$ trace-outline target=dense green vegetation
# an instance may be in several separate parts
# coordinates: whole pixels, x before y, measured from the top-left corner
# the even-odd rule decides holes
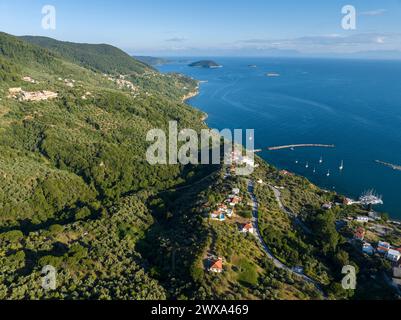
[[[136,73],[142,73],[152,68],[139,61],[134,59],[118,48],[105,44],[82,44],[59,41],[51,38],[34,36],[24,36],[20,38],[28,42],[48,49],[62,56],[63,58],[87,68],[104,73],[115,73],[119,74]]]
[[[273,265],[253,235],[239,233],[240,227],[251,219],[252,214],[246,179],[233,176],[225,179],[226,168],[218,166],[149,165],[145,159],[147,131],[154,128],[167,129],[169,120],[176,120],[180,128],[204,129],[201,112],[184,104],[182,98],[197,89],[198,82],[178,74],[162,74],[111,46],[76,44],[38,37],[17,38],[0,32],[0,299],[321,299],[321,295],[313,285]],[[306,274],[320,282],[331,298],[348,298],[353,295],[338,286],[341,275],[338,267],[344,262],[362,266],[361,255],[342,238],[335,228],[335,220],[346,213],[338,210],[320,211],[321,204],[332,199],[336,195],[325,193],[300,177],[284,177],[258,158],[259,167],[251,178],[265,180],[254,189],[260,204],[259,218],[262,236],[277,257],[289,266],[303,266]],[[222,203],[234,186],[241,190],[242,202],[236,207],[237,215],[223,223],[210,220],[208,213]],[[58,93],[56,98],[40,101],[29,101],[8,95],[10,88],[20,88],[28,93],[46,90]],[[279,206],[267,183],[285,187],[281,196],[284,205],[297,214],[312,234],[305,232]],[[40,285],[42,267],[53,265],[57,271],[57,290],[46,291]],[[392,297],[391,291],[383,291],[382,283],[377,281],[375,290],[358,287],[356,297]],[[224,257],[224,272],[216,274],[207,271],[207,260],[211,255]],[[368,280],[373,272],[387,268],[381,261],[371,261],[357,271]]]
[[[168,63],[170,62],[168,59],[155,57],[147,56],[134,56],[135,59],[152,66],[154,66]]]
[[[317,281],[322,285],[329,298],[336,299],[377,299],[381,297],[385,299],[395,299],[394,291],[387,285],[386,281],[382,276],[389,267],[388,262],[376,257],[371,258],[363,255],[360,249],[351,243],[353,233],[351,232],[347,240],[336,228],[336,222],[340,219],[348,216],[351,212],[355,215],[362,212],[361,208],[335,206],[329,210],[321,209],[322,205],[329,202],[341,201],[336,194],[321,190],[302,177],[281,174],[276,169],[261,162],[259,167],[254,174],[257,179],[263,179],[264,183],[256,186],[255,192],[259,201],[259,216],[262,236],[277,258],[289,267],[301,266],[305,274]],[[341,281],[344,275],[340,272],[345,265],[351,265],[356,268],[358,280],[356,290],[344,290],[341,285]],[[272,185],[280,188],[281,200],[286,211],[278,206],[278,202],[272,190]]]
[[[11,225],[44,223],[49,219],[64,220],[72,216],[76,210],[87,207],[94,215],[102,205],[110,205],[121,196],[145,188],[163,189],[184,181],[186,173],[178,166],[156,166],[151,169],[144,158],[147,145],[145,137],[148,130],[155,127],[166,128],[168,120],[174,119],[184,126],[191,124],[201,126],[200,114],[181,104],[181,94],[191,89],[182,89],[189,84],[184,78],[172,75],[174,82],[158,87],[156,79],[162,83],[167,82],[164,76],[154,73],[154,92],[168,90],[170,99],[161,94],[157,97],[140,91],[138,97],[117,88],[115,84],[98,74],[61,60],[47,50],[25,43],[11,36],[1,35],[3,70],[8,71],[9,84],[2,82],[1,125],[2,134],[0,140],[2,151],[0,158],[3,177],[1,201],[2,213],[0,218],[4,228]],[[6,97],[7,88],[20,86],[25,90],[45,89],[59,92],[59,98],[50,101],[34,102],[20,102]],[[27,85],[20,79],[28,74],[40,83]],[[66,86],[59,78],[67,78],[76,80],[74,88]],[[17,68],[12,68],[15,60],[20,61]],[[86,92],[91,92],[87,99],[81,98]],[[37,61],[37,65],[31,65],[31,61]],[[176,91],[173,86],[180,87]]]
[[[134,247],[154,221],[146,203],[150,194],[189,182],[204,175],[203,169],[177,166],[150,166],[144,158],[147,145],[145,137],[148,130],[154,128],[167,128],[168,120],[177,120],[180,126],[202,127],[201,113],[182,104],[181,97],[193,90],[196,82],[178,75],[162,75],[129,57],[129,65],[114,65],[123,61],[111,47],[90,47],[64,43],[53,52],[5,34],[0,34],[0,164],[0,219],[2,272],[0,278],[1,298],[58,298],[143,299],[166,297],[166,293],[143,267],[144,262]],[[8,88],[19,87],[26,91],[50,90],[58,93],[58,98],[39,102],[19,101],[8,96]],[[59,270],[59,291],[46,293],[39,285],[40,268],[47,263]],[[129,78],[139,87],[134,93],[122,88],[99,72],[132,73]],[[50,40],[40,44],[47,47],[58,43]],[[22,81],[26,75],[34,79],[35,83]],[[69,83],[73,80],[74,85],[66,86],[67,78]],[[141,195],[141,189],[149,192]]]

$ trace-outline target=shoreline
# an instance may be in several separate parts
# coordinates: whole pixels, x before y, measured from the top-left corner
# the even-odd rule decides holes
[[[188,94],[184,97],[183,101],[189,105],[194,108],[196,108],[196,107],[187,102],[192,98],[195,97],[200,94],[200,89],[199,85],[196,89],[196,92],[192,92]],[[388,222],[392,224],[401,224],[401,218],[396,215],[389,214],[389,217]],[[205,121],[208,119],[209,115],[204,112],[203,110],[199,109],[200,111],[204,113],[204,115],[201,119],[201,121]],[[378,209],[380,210],[374,210],[375,212],[382,213],[388,213],[388,211],[382,210]],[[312,182],[310,183],[312,183],[318,187],[319,189],[324,190],[324,187]],[[273,165],[265,159],[261,157],[259,158],[269,165]],[[309,181],[311,180],[306,176],[301,174],[296,174],[299,176],[305,178]],[[342,193],[340,193],[334,192],[337,194],[346,197],[346,195]],[[188,77],[188,75],[184,74],[184,75]]]
[[[187,103],[190,99],[195,97],[200,94],[200,91],[198,86],[195,91],[189,92],[188,94],[184,95],[184,97],[182,99],[182,103]]]
[[[209,116],[207,113],[202,111],[204,114],[201,118],[201,121],[205,122],[208,118]]]
[[[188,104],[193,108],[195,107],[191,105],[187,102],[191,99],[199,95],[200,94],[200,90],[199,85],[195,90],[183,96],[185,97],[182,98],[182,102]],[[200,110],[203,114],[201,118],[199,119],[203,122],[204,122],[208,119],[209,115],[205,112],[201,110]]]

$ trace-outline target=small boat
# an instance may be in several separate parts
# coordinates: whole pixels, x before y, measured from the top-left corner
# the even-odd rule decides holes
[[[313,171],[313,173],[316,173],[316,168],[314,168]]]
[[[323,162],[323,157],[320,157],[319,163],[322,164]]]
[[[344,163],[345,162],[341,161],[341,165],[340,165],[339,169],[341,172],[344,168]]]
[[[329,169],[326,175],[328,178],[330,175],[330,171]]]
[[[309,163],[307,162],[305,166],[305,168],[309,168]]]
[[[293,151],[296,149],[293,147],[291,147],[290,150]]]
[[[294,162],[297,164],[300,162],[297,160]]]
[[[265,75],[268,77],[280,77],[280,74],[275,72],[270,72]]]

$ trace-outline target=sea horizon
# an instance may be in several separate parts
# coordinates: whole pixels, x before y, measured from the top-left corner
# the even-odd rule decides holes
[[[206,122],[209,126],[220,130],[226,128],[255,129],[255,148],[264,150],[259,155],[266,161],[280,169],[285,169],[305,177],[320,188],[336,192],[357,200],[365,191],[372,190],[383,197],[384,205],[374,207],[375,211],[388,213],[393,220],[401,220],[401,213],[397,208],[397,185],[401,184],[401,173],[374,162],[378,160],[399,165],[401,160],[391,151],[401,146],[395,137],[398,122],[401,117],[400,110],[395,109],[397,102],[401,102],[401,96],[396,89],[396,84],[391,80],[401,67],[401,61],[396,60],[356,59],[320,57],[188,57],[169,57],[176,60],[156,67],[162,72],[179,72],[201,81],[199,94],[186,102],[208,114]],[[332,150],[315,148],[275,151],[267,151],[267,147],[296,143],[316,143],[333,144],[337,147]],[[195,68],[188,67],[187,62],[205,59],[215,61],[224,67],[219,69]],[[375,94],[374,88],[379,91],[387,87],[383,104],[378,101],[382,94]],[[265,75],[269,72],[277,72],[281,75],[273,79]],[[272,133],[265,132],[269,125]],[[250,68],[251,64],[256,64],[256,68]],[[344,169],[339,171],[342,161]],[[370,80],[368,75],[375,75]],[[319,163],[321,156],[324,163]],[[376,71],[381,68],[382,74]],[[380,123],[379,118],[386,121]]]

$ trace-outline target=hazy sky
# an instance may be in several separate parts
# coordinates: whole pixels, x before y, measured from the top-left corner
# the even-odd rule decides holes
[[[84,0],[0,0],[0,30],[14,35],[41,35],[69,41],[112,44],[122,48],[131,53],[164,55],[209,54],[244,54],[277,50],[296,50],[307,53],[322,52],[345,52],[401,49],[401,0],[225,0],[204,0],[200,1],[184,0]],[[357,9],[357,30],[343,30],[341,26],[342,15],[341,8],[349,3]],[[56,9],[56,30],[44,30],[41,26],[42,15],[41,10],[44,5],[54,5]]]

